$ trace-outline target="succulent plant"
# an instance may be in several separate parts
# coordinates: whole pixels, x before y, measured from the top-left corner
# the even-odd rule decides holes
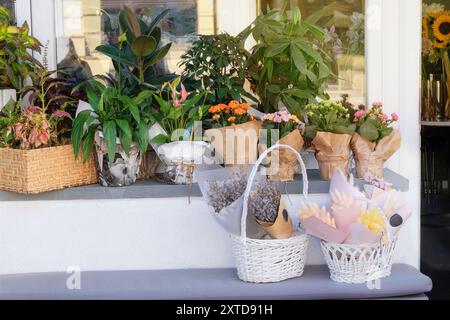
[[[224,208],[230,205],[234,202],[240,197],[241,197],[245,190],[247,185],[247,176],[241,173],[235,173],[231,178],[224,181],[209,181],[209,188],[207,196],[209,200],[208,199],[208,204],[213,207],[216,213],[218,213]]]
[[[255,217],[259,221],[263,222],[274,223],[278,215],[280,204],[281,198],[281,194],[277,187],[275,183],[268,181],[262,181],[257,184],[250,194],[249,201],[249,207],[250,211]]]

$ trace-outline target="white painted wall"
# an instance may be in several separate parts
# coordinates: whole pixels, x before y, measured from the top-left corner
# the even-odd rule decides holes
[[[228,237],[209,215],[201,199],[194,199],[191,205],[187,206],[187,199],[168,199],[93,201],[9,202],[0,203],[0,273],[12,273],[65,270],[69,265],[79,265],[83,270],[146,269],[196,267],[224,267],[233,265]],[[368,101],[383,100],[388,112],[398,112],[401,118],[400,127],[403,138],[402,148],[389,166],[410,179],[410,190],[406,196],[414,212],[406,227],[402,231],[396,260],[418,267],[420,255],[420,145],[419,107],[420,63],[420,0],[367,0],[368,13],[367,44]],[[33,13],[33,34],[43,41],[50,40],[50,63],[56,66],[54,23],[54,0],[39,0],[39,6],[30,6]],[[240,9],[236,15],[232,14],[231,8],[222,1],[223,17],[230,19],[230,25],[220,27],[232,33],[249,23],[254,17],[241,18],[252,11],[251,0],[239,1]],[[310,249],[309,263],[322,263],[321,254],[316,242]],[[19,11],[19,21],[29,20],[29,10]],[[27,0],[18,0],[18,5],[26,7]]]

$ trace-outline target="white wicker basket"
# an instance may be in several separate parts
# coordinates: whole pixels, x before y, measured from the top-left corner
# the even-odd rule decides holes
[[[252,184],[260,165],[265,157],[273,150],[279,148],[286,148],[295,153],[300,164],[303,177],[303,195],[307,198],[308,186],[306,168],[300,155],[296,150],[289,146],[285,145],[274,145],[263,153],[259,158],[250,174],[246,190],[245,189],[243,204],[243,211],[241,219],[241,235],[231,235],[233,244],[233,250],[237,265],[238,276],[242,281],[258,283],[277,282],[291,278],[298,277],[303,274],[309,238],[307,234],[298,234],[288,239],[277,240],[273,239],[268,240],[252,239],[246,237],[246,224],[248,209],[248,200]]]
[[[346,283],[362,283],[389,276],[391,271],[397,239],[383,243],[355,245],[330,243],[321,240],[321,245],[330,273],[330,278],[335,281]]]

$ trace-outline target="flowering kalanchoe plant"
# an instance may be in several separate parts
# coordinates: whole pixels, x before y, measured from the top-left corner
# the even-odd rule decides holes
[[[223,127],[240,124],[250,121],[254,119],[252,115],[248,114],[250,107],[247,103],[241,103],[233,99],[229,104],[220,104],[212,106],[208,109],[214,127]]]
[[[376,102],[372,104],[372,108],[367,111],[363,110],[360,110],[355,113],[354,122],[357,126],[357,132],[365,139],[371,142],[377,142],[384,138],[392,133],[393,129],[391,126],[391,124],[399,120],[399,116],[395,113],[392,113],[390,117],[383,112],[383,106],[381,102]]]
[[[178,136],[178,132],[187,131],[192,140],[193,136],[193,127],[195,121],[201,121],[206,113],[208,107],[205,104],[205,92],[201,93],[188,93],[181,82],[181,78],[177,77],[173,81],[165,83],[158,94],[154,93],[153,95],[158,104],[157,112],[152,115],[152,122],[158,122],[167,134],[161,134],[152,139],[151,143],[166,143],[172,140],[185,140],[185,134]],[[181,87],[179,92],[177,87]],[[174,132],[177,136],[173,137]]]
[[[278,130],[279,135],[279,139],[280,139],[288,135],[296,129],[297,129],[303,125],[303,122],[300,121],[297,116],[291,114],[287,111],[278,111],[274,113],[267,114],[262,118],[263,122],[263,129],[267,129],[268,139],[268,147],[272,146],[271,145],[271,130]]]
[[[352,135],[355,131],[356,125],[352,123],[349,109],[339,103],[331,101],[321,101],[323,102],[310,104],[305,107],[306,117],[308,123],[305,129],[305,134],[309,139],[314,139],[318,131],[323,132],[329,132],[339,134],[348,134]]]

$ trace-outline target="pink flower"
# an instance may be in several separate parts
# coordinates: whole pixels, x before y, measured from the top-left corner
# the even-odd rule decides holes
[[[382,114],[380,114],[379,117],[382,121],[384,121],[388,120],[388,115],[384,113]]]
[[[382,107],[383,105],[383,103],[379,101],[375,102],[371,105],[374,107]]]
[[[179,108],[180,107],[180,103],[178,99],[174,99],[173,101],[173,105],[175,108]]]
[[[360,118],[364,116],[365,114],[365,112],[361,110],[357,111],[355,114],[355,118]]]
[[[184,85],[182,83],[181,85],[181,102],[185,102],[187,99],[189,94],[188,93]]]
[[[391,117],[393,121],[398,121],[399,119],[399,117],[397,113],[393,113],[392,112]]]

